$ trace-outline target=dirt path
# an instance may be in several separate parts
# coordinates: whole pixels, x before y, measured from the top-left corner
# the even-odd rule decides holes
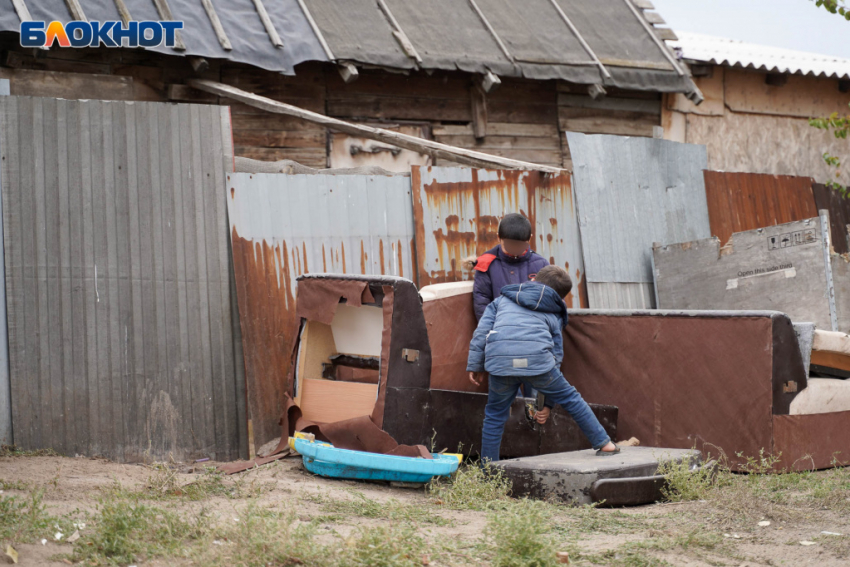
[[[286,459],[235,477],[216,477],[216,483],[194,495],[186,487],[211,476],[188,472],[190,465],[176,466],[176,471],[84,458],[42,457],[0,457],[0,501],[23,501],[40,491],[47,515],[86,523],[80,534],[97,529],[99,509],[112,498],[135,498],[134,502],[150,501],[186,519],[206,513],[215,525],[241,522],[250,506],[273,512],[294,512],[296,524],[315,527],[317,541],[349,540],[371,529],[409,525],[430,542],[449,542],[455,547],[427,564],[488,564],[487,547],[482,542],[493,516],[515,514],[513,507],[491,510],[450,510],[424,490],[390,488],[386,485],[321,479],[304,471],[297,458]],[[788,481],[765,480],[763,486],[718,488],[709,500],[661,504],[621,510],[551,507],[555,512],[550,517],[548,530],[563,550],[570,552],[572,564],[630,565],[820,565],[849,565],[850,550],[850,476],[843,472],[839,478],[821,472]],[[12,539],[22,565],[67,565],[69,560],[57,556],[72,552],[72,544],[53,540],[58,525],[35,528],[39,533],[28,541]],[[197,555],[188,558],[162,557],[146,564],[195,563]],[[176,492],[167,497],[156,496],[159,483]],[[223,545],[212,536],[196,545]]]

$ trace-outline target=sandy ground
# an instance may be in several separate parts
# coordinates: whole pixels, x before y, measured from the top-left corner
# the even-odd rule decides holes
[[[850,516],[829,510],[804,510],[768,517],[769,526],[759,527],[759,518],[732,521],[709,502],[686,502],[651,505],[614,511],[595,510],[602,525],[607,515],[624,513],[644,521],[645,528],[618,534],[604,529],[583,533],[578,545],[588,552],[619,548],[628,542],[638,542],[667,535],[672,537],[698,530],[702,533],[727,534],[723,551],[689,547],[667,550],[654,549],[647,552],[648,562],[640,564],[653,565],[652,559],[665,560],[672,565],[728,565],[743,566],[850,565]],[[264,506],[279,507],[294,506],[300,519],[306,521],[325,514],[321,499],[349,499],[353,488],[372,500],[383,502],[394,499],[427,507],[453,522],[447,527],[427,526],[432,537],[447,537],[474,540],[480,538],[486,529],[487,513],[481,512],[442,510],[424,490],[391,488],[385,485],[321,479],[303,470],[299,458],[288,458],[238,476],[238,482],[251,483],[261,489],[260,500]],[[117,482],[127,488],[143,488],[152,471],[146,466],[115,463],[99,459],[51,457],[0,457],[0,480],[7,482],[25,482],[29,488],[41,487],[45,492],[45,502],[50,513],[56,515],[94,513],[103,489]],[[69,545],[48,541],[46,545],[17,543],[21,565],[67,565],[60,561],[51,561],[51,557],[69,551]],[[206,501],[174,504],[187,512],[203,505],[225,518],[236,513],[247,501],[215,497]],[[381,522],[358,516],[323,527],[344,535],[356,527]],[[180,484],[189,482],[197,475],[181,471],[178,478]],[[16,490],[5,490],[4,496],[24,493]],[[845,534],[841,536],[822,535],[823,531]],[[801,545],[800,541],[815,541],[814,545]],[[584,563],[579,559],[572,564]]]

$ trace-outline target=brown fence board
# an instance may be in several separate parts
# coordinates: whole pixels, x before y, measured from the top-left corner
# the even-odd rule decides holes
[[[813,187],[814,198],[818,210],[824,209],[828,210],[831,228],[832,245],[836,253],[843,254],[850,252],[850,234],[848,234],[848,225],[850,225],[850,196],[844,197],[838,192],[827,187],[823,184],[815,183]]]
[[[812,188],[813,180],[807,177],[746,173],[724,172],[706,170],[704,173],[710,223],[712,235],[717,236],[722,244],[726,244],[733,233],[746,231],[815,217],[818,215]]]

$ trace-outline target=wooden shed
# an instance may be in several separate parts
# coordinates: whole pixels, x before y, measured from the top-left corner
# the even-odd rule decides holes
[[[231,105],[235,155],[267,161],[291,160],[316,168],[379,165],[390,170],[407,170],[411,164],[438,164],[434,157],[330,131],[326,127],[290,117],[275,115],[196,90],[185,84],[192,77],[212,80],[345,121],[375,125],[432,140],[510,158],[559,167],[571,164],[563,131],[661,137],[662,93],[677,93],[698,101],[702,98],[684,66],[664,42],[675,37],[669,29],[655,27],[664,22],[647,0],[486,0],[417,2],[413,0],[240,0],[197,3],[127,0],[80,4],[73,15],[64,2],[39,3],[23,0],[0,9],[0,78],[10,79],[12,95],[89,99],[194,102]],[[75,48],[23,49],[19,41],[20,22],[29,19],[52,21],[90,20],[171,19],[184,21],[177,48]]]

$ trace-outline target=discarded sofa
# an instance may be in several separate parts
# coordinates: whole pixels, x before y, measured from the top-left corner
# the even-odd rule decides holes
[[[298,426],[294,421],[343,428],[364,416],[401,445],[423,445],[434,450],[477,454],[487,395],[486,383],[477,389],[468,381],[465,369],[469,341],[475,326],[469,283],[441,284],[417,290],[412,281],[399,277],[326,274],[300,276],[295,307],[299,325],[288,383],[297,413],[282,420],[290,430]],[[525,415],[526,400],[519,399],[513,404],[502,446],[502,457],[511,458],[584,449],[590,446],[571,417],[558,407],[544,427],[533,424]],[[612,438],[617,438],[617,408],[612,405],[590,405]]]
[[[850,463],[850,410],[821,413],[816,409],[795,406],[795,399],[808,389],[810,381],[798,340],[788,315],[769,311],[599,311],[579,310],[570,312],[570,324],[565,334],[565,374],[590,402],[618,405],[619,411],[618,431],[622,437],[637,436],[645,446],[688,448],[695,447],[712,456],[725,456],[733,467],[743,469],[747,459],[771,455],[779,458],[774,467],[779,470],[803,470]]]

